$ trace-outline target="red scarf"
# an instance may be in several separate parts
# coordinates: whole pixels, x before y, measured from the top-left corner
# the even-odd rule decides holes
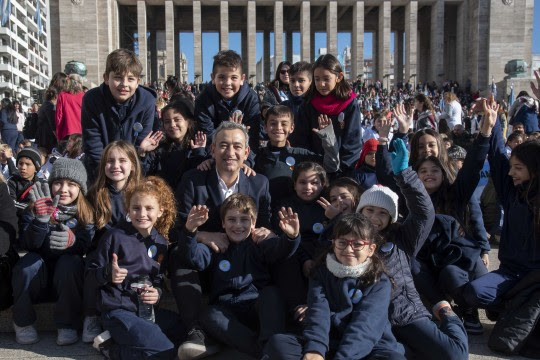
[[[333,93],[326,96],[322,96],[317,93],[312,99],[310,103],[315,109],[319,113],[328,115],[333,116],[337,115],[343,111],[356,97],[356,93],[353,91],[351,91],[349,98],[345,100],[338,99]]]

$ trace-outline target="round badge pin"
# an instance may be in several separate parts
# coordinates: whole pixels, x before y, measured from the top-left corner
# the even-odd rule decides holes
[[[343,122],[345,117],[344,113],[342,112],[340,112],[338,116],[338,120],[339,122]]]
[[[360,289],[352,288],[354,289],[350,289],[348,293],[349,297],[350,297],[353,304],[358,304],[358,303],[361,299],[363,295],[362,291]]]
[[[143,129],[143,125],[139,122],[135,122],[133,126],[133,130],[138,133],[140,133]]]
[[[294,157],[290,156],[288,156],[285,161],[285,163],[289,166],[294,166],[296,162]]]
[[[219,269],[224,272],[228,272],[230,270],[231,266],[230,262],[226,260],[223,260],[219,262]]]
[[[312,229],[314,233],[319,234],[323,232],[324,228],[324,226],[320,223],[315,223],[314,225],[313,223]]]
[[[387,242],[380,247],[380,251],[383,253],[387,253],[391,252],[394,247],[394,244],[391,242]]]
[[[151,245],[148,249],[148,255],[150,258],[154,258],[156,256],[157,252],[157,246],[155,245]]]
[[[73,218],[72,218],[67,221],[66,222],[65,224],[68,228],[73,229],[77,226],[77,219]]]

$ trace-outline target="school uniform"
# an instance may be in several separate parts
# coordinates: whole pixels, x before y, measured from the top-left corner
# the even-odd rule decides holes
[[[364,163],[358,168],[354,170],[353,174],[353,178],[357,181],[359,185],[362,189],[366,190],[378,183],[376,169],[373,167]]]
[[[292,110],[294,118],[294,130],[287,139],[292,147],[304,148],[307,149],[309,145],[308,139],[312,136],[312,129],[309,128],[309,123],[302,122],[300,114],[305,100],[303,95],[299,96],[290,95],[288,99],[281,104],[288,107]]]
[[[15,158],[11,157],[12,158],[8,158],[6,164],[0,164],[1,168],[2,174],[6,180],[8,179],[17,172],[17,168],[15,162]]]
[[[206,245],[197,243],[196,234],[183,230],[179,244],[183,251],[184,261],[193,269],[200,271],[209,268],[211,283],[208,308],[201,317],[201,324],[205,331],[226,344],[253,356],[259,356],[263,345],[271,335],[285,331],[285,313],[276,289],[269,286],[271,282],[269,265],[291,256],[296,250],[300,242],[300,236],[293,239],[284,236],[267,239],[256,245],[250,237],[239,243],[230,243],[228,249],[222,253],[214,253]],[[260,333],[256,332],[258,322],[260,322]]]
[[[149,276],[153,287],[157,289],[161,297],[162,291],[164,267],[162,267],[167,255],[167,240],[153,228],[149,236],[143,237],[129,222],[123,221],[106,233],[99,243],[97,251],[93,254],[86,269],[87,277],[93,280],[98,287],[98,295],[97,308],[101,313],[102,324],[105,330],[110,331],[114,344],[110,350],[111,358],[127,359],[144,358],[170,359],[174,357],[174,345],[163,332],[160,325],[138,317],[138,294],[130,288],[130,284],[136,281],[139,276],[145,275]],[[128,273],[125,280],[120,284],[113,284],[110,264],[112,260],[112,254],[117,254],[119,267],[127,269]]]
[[[382,273],[380,280],[368,286],[360,285],[357,278],[348,277],[340,278],[335,276],[324,266],[320,266],[310,280],[308,299],[308,308],[305,320],[303,337],[299,338],[292,335],[276,335],[268,343],[263,353],[271,359],[299,359],[308,352],[314,352],[335,360],[346,359],[368,359],[373,358],[396,359],[405,359],[402,346],[398,344],[391,330],[391,326],[388,317],[388,306],[390,301],[391,283],[388,277]]]
[[[84,226],[75,223],[73,218],[60,222],[69,227],[75,236],[75,241],[72,246],[62,250],[54,250],[50,248],[50,239],[51,231],[57,229],[58,224],[43,223],[37,220],[31,211],[26,210],[22,220],[22,229],[19,240],[19,249],[29,251],[14,267],[12,278],[14,303],[13,308],[13,322],[20,327],[34,324],[36,320],[36,313],[31,305],[37,301],[45,301],[56,299],[54,318],[55,325],[60,329],[78,329],[82,319],[82,293],[84,269],[83,257],[89,248],[94,229],[92,224]]]

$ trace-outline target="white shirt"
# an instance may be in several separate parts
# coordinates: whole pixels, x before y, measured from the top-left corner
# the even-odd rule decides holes
[[[220,176],[216,168],[216,171],[218,179],[219,189],[222,195],[224,200],[226,199],[233,194],[238,193],[238,188],[239,180],[240,176],[238,175],[236,180],[234,184],[229,188]]]

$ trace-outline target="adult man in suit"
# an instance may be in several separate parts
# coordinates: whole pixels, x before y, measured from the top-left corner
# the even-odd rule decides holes
[[[257,227],[270,228],[270,197],[268,179],[262,175],[246,176],[242,170],[243,165],[250,152],[248,144],[249,139],[247,131],[243,125],[233,122],[222,122],[215,131],[211,147],[214,164],[210,170],[204,171],[194,169],[185,173],[176,191],[176,197],[178,205],[178,221],[175,231],[182,231],[188,215],[193,205],[206,205],[209,210],[209,220],[198,229],[197,236],[198,240],[217,252],[224,252],[229,245],[227,237],[223,231],[219,213],[219,209],[224,200],[231,195],[238,192],[253,197],[258,208]],[[187,341],[182,345],[180,350],[185,358],[192,358],[203,355],[209,355],[217,350],[197,325],[202,293],[199,276],[196,271],[185,269],[182,261],[183,255],[178,247],[173,247],[170,257],[171,267],[171,285],[183,323],[190,329]],[[175,240],[174,232],[170,239]]]

